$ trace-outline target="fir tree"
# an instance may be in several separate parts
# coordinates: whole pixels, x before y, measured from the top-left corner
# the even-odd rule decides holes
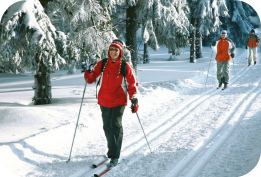
[[[192,33],[191,35],[192,41],[190,53],[190,62],[195,62],[196,58],[201,58],[202,56],[202,36],[207,36],[212,32],[216,31],[221,24],[220,17],[228,17],[228,10],[226,6],[225,0],[187,0],[189,5],[190,11],[189,18],[192,24],[195,28]]]
[[[88,63],[95,63],[103,58],[107,57],[107,49],[111,41],[116,37],[113,32],[108,8],[104,8],[101,6],[99,1],[93,0],[84,1],[74,0],[53,0],[46,5],[45,10],[54,25],[57,29],[62,31],[67,34],[71,42],[78,48],[81,61],[87,60]],[[75,61],[79,60],[76,57]],[[83,43],[85,44],[83,48]]]
[[[38,0],[27,0],[18,2],[11,6],[9,8],[5,13],[1,21],[1,27],[0,34],[1,38],[0,47],[0,65],[5,68],[5,71],[10,71],[14,73],[28,71],[32,71],[35,76],[35,85],[34,83],[35,94],[33,98],[35,104],[51,103],[51,90],[50,73],[55,70],[58,70],[60,65],[66,64],[67,60],[62,57],[67,40],[65,34],[56,30],[54,26],[51,23],[48,17],[44,12],[42,7]]]
[[[210,46],[213,40],[215,40],[220,37],[220,31],[224,29],[228,31],[228,37],[232,39],[237,47],[244,47],[244,43],[247,36],[250,32],[252,28],[258,27],[260,25],[260,20],[258,20],[259,23],[253,22],[251,21],[251,17],[255,17],[259,19],[258,15],[254,9],[248,4],[240,1],[227,0],[226,4],[229,10],[229,18],[220,18],[222,23],[218,30],[218,33],[212,33],[207,37],[203,40],[203,45],[206,46]]]
[[[143,44],[147,44],[145,46],[144,55],[148,55],[146,52],[146,46],[148,46],[155,50],[158,50],[160,45],[163,45],[168,48],[170,53],[174,55],[178,55],[182,52],[181,48],[186,47],[189,43],[189,34],[192,27],[189,22],[187,16],[186,18],[186,13],[188,13],[188,8],[185,0],[163,0],[165,1],[157,0],[140,1],[136,0],[129,0],[124,2],[120,1],[121,4],[118,4],[116,12],[112,14],[112,21],[115,26],[115,30],[114,31],[117,36],[121,37],[125,36],[127,46],[131,47],[130,49],[136,57],[137,51],[136,32],[139,28],[142,29],[141,36]],[[135,63],[138,61],[132,61]]]
[[[6,68],[11,67],[15,70],[23,71],[32,70],[35,75],[35,87],[36,92],[34,98],[35,104],[50,103],[51,97],[51,91],[50,72],[58,70],[60,65],[65,65],[81,59],[83,60],[87,58],[88,62],[95,63],[103,57],[107,57],[107,48],[112,39],[116,37],[111,29],[110,21],[110,17],[107,10],[102,8],[98,2],[93,0],[88,1],[66,0],[41,1],[45,6],[45,12],[38,0],[28,0],[25,2],[18,2],[7,11],[2,20],[1,31],[1,46],[0,65]],[[86,45],[82,46],[84,42]]]
[[[246,3],[240,1],[236,1],[228,0],[227,5],[229,9],[229,13],[231,17],[231,18],[224,19],[224,24],[222,27],[228,31],[229,38],[231,38],[234,42],[237,47],[244,47],[246,38],[250,33],[251,29],[253,29],[253,24],[251,24],[251,21],[249,17],[252,16],[257,15],[255,11]]]

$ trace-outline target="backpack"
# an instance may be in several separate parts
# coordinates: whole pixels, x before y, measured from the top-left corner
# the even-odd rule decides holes
[[[128,90],[127,85],[126,78],[125,78],[127,71],[126,67],[127,68],[126,64],[127,65],[125,60],[122,60],[121,68],[120,73],[122,76],[123,76],[126,88],[126,90]],[[108,58],[106,58],[102,59],[101,73],[102,71],[102,74],[105,67],[105,65],[108,60]],[[97,88],[99,84],[100,86],[100,82],[102,75],[101,75],[96,85],[96,100],[97,98]]]

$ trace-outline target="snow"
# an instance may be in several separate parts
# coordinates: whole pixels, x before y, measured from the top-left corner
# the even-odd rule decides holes
[[[124,137],[121,156],[125,159],[118,167],[103,176],[180,176],[199,176],[206,177],[243,176],[253,169],[258,162],[261,150],[261,143],[260,139],[261,125],[259,120],[261,116],[260,107],[261,95],[260,86],[261,82],[260,75],[261,66],[258,60],[258,65],[247,67],[246,50],[238,48],[230,66],[231,76],[229,88],[224,91],[216,90],[216,65],[214,59],[216,51],[204,46],[203,51],[204,58],[198,59],[196,63],[189,63],[189,48],[183,48],[184,53],[177,57],[179,61],[167,61],[170,55],[164,47],[157,52],[150,50],[151,63],[138,65],[139,90],[140,94],[139,101],[140,108],[138,114],[150,144],[153,153],[150,153],[136,115],[131,113],[129,106],[126,107],[123,119]],[[100,168],[93,170],[91,166],[93,162],[99,160],[107,151],[105,138],[102,127],[101,113],[95,97],[95,84],[87,85],[70,163],[65,163],[68,158],[82,97],[84,86],[83,74],[78,69],[75,75],[67,75],[65,69],[53,74],[52,79],[52,87],[53,103],[48,105],[34,105],[31,101],[33,94],[32,86],[34,81],[31,73],[27,73],[15,75],[0,73],[0,128],[1,132],[0,139],[0,169],[9,176],[91,176],[100,170]]]

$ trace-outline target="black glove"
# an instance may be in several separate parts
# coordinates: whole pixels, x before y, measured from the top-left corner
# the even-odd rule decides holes
[[[247,44],[245,48],[248,49]]]
[[[234,56],[234,53],[231,53],[231,57],[234,58],[235,54]]]
[[[138,106],[139,108],[138,104],[138,100],[139,99],[136,98],[132,99],[131,103],[132,101],[131,108],[132,113],[136,113],[138,110]]]
[[[211,45],[211,47],[214,47],[216,45],[216,41],[214,41]]]

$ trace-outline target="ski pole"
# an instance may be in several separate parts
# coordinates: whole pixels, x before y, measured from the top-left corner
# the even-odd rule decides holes
[[[65,162],[68,163],[70,161],[72,150],[74,142],[77,129],[80,116],[80,114],[81,110],[84,97],[87,84],[87,82],[85,82],[85,85],[82,98],[81,102],[80,111],[79,109],[78,119],[77,120],[75,129],[72,143],[70,152],[68,160]]]
[[[147,144],[149,148],[151,153],[152,153],[150,146],[145,133],[140,120],[137,112],[136,113],[137,117],[139,121],[141,127],[143,131],[144,136],[147,142]]]
[[[205,84],[205,88],[206,86],[206,84],[208,79],[209,69],[210,67],[213,54],[213,48],[212,51],[211,55],[208,69],[207,76]]]
[[[72,143],[70,152],[68,160],[65,162],[68,163],[70,161],[72,150],[74,142],[77,129],[80,116],[82,105],[84,97],[87,84],[87,80],[85,83],[85,85],[82,98],[80,107],[77,120],[75,129]],[[92,63],[89,67],[89,69],[88,69],[91,74],[91,66],[93,65]],[[87,63],[86,64],[87,66]]]

